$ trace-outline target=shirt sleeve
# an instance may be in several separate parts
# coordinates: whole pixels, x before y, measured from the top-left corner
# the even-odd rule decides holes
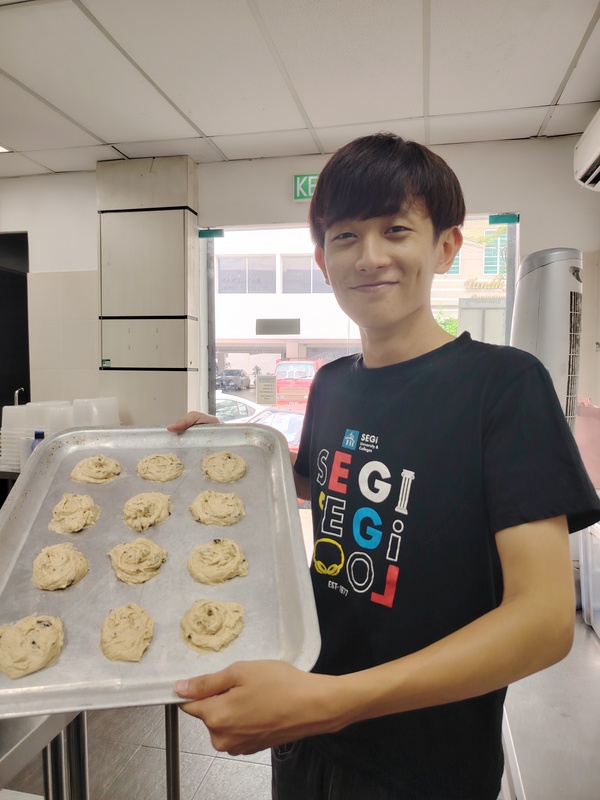
[[[600,519],[600,502],[582,461],[576,442],[567,423],[548,371],[540,362],[535,362],[519,373],[496,398],[484,424],[483,437],[483,456],[484,484],[491,529],[495,533],[508,527],[563,515],[567,516],[570,533],[582,529]]]

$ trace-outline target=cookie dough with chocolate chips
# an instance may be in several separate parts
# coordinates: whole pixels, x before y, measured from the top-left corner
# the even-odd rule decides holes
[[[88,573],[90,566],[85,556],[70,543],[64,543],[43,548],[34,561],[33,568],[32,581],[37,588],[48,591],[63,589],[78,582]]]
[[[0,625],[0,671],[14,679],[19,678],[38,671],[54,663],[60,654],[64,641],[64,631],[62,622],[60,618],[46,615],[30,615],[10,624]]]
[[[195,548],[190,555],[187,562],[188,569],[195,581],[208,585],[217,585],[238,576],[243,577],[248,574],[248,564],[241,549],[237,543],[230,539],[214,539],[211,543],[201,545]]]
[[[172,453],[167,454],[154,454],[146,456],[138,461],[136,469],[138,474],[143,478],[150,481],[165,482],[173,480],[180,476],[184,470],[184,466],[178,457]]]
[[[100,514],[100,509],[90,495],[85,495],[66,493],[53,509],[52,520],[48,526],[50,530],[61,533],[76,533],[95,524]]]
[[[182,618],[180,626],[181,634],[189,647],[199,652],[218,651],[230,644],[240,633],[244,625],[243,608],[241,604],[233,602],[222,602],[214,600],[199,600],[192,605]]]
[[[105,656],[112,661],[140,662],[143,654],[151,642],[154,628],[154,621],[144,609],[135,603],[131,603],[113,609],[105,619],[102,626],[100,647]]]
[[[123,520],[132,530],[140,532],[145,530],[166,520],[171,512],[171,504],[169,495],[157,492],[141,493],[134,496],[126,502],[123,511]]]
[[[203,458],[201,464],[203,474],[210,479],[219,482],[227,483],[239,480],[246,473],[246,461],[240,456],[227,451],[222,451]]]
[[[121,473],[121,467],[118,461],[109,457],[102,455],[96,455],[80,460],[71,473],[71,479],[81,482],[96,484],[105,483],[112,480]]]
[[[134,585],[144,583],[157,575],[161,566],[167,559],[168,552],[155,542],[143,537],[139,537],[133,541],[117,545],[108,552],[115,573],[118,579],[129,585]]]
[[[244,504],[235,493],[219,493],[212,490],[207,490],[200,493],[191,504],[190,510],[194,519],[208,525],[228,526],[237,523],[245,514]]]

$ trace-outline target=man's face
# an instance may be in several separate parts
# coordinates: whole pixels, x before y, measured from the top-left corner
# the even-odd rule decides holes
[[[449,269],[463,239],[458,227],[447,229],[435,242],[433,226],[421,203],[417,202],[408,209],[393,215],[362,220],[346,220],[335,223],[326,231],[324,248],[316,247],[315,257],[333,291],[340,306],[364,332],[379,330],[391,333],[401,328],[406,332],[426,318],[431,319],[430,296],[432,280],[435,274],[443,274]]]

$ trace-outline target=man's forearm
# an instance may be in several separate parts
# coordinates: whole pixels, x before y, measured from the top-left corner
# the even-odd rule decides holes
[[[335,727],[343,727],[356,721],[458,701],[487,693],[549,666],[563,658],[571,647],[573,626],[550,618],[541,609],[516,602],[504,604],[461,629],[424,649],[400,659],[370,669],[340,677],[336,693],[337,708],[332,709],[332,718],[338,717]]]
[[[574,585],[565,518],[561,517],[523,525],[500,532],[496,537],[504,578],[504,596],[500,606],[440,640],[403,658],[360,672],[340,677],[336,695],[339,707],[331,711],[344,717],[343,725],[363,719],[458,701],[490,692],[557,662],[569,652],[572,642],[575,612]]]

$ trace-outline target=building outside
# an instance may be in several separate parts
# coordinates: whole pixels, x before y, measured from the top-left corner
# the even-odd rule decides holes
[[[222,238],[215,238],[215,340],[218,371],[226,367],[243,368],[251,375],[273,373],[277,359],[284,358],[323,359],[327,361],[360,350],[359,330],[339,308],[313,257],[313,247],[307,227],[244,230],[227,230]],[[468,216],[463,229],[464,243],[447,275],[435,277],[432,289],[432,308],[439,323],[455,335],[468,330],[474,338],[498,344],[508,342],[512,293],[507,296],[507,285],[514,287],[518,224],[490,224],[488,215]]]

